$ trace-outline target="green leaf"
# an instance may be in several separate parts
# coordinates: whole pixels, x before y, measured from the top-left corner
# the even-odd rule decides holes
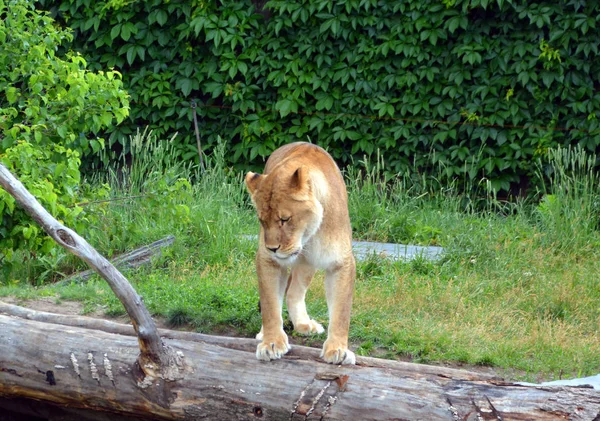
[[[330,111],[333,106],[334,101],[333,97],[326,95],[319,99],[316,104],[315,108],[320,111],[324,109]]]
[[[68,131],[69,130],[67,126],[63,125],[57,127],[57,132],[60,137],[64,139],[66,138]]]
[[[145,53],[146,49],[142,46],[140,45],[138,45],[135,47],[137,55],[140,59],[142,61],[144,61],[145,57]]]
[[[9,103],[10,104],[14,104],[17,100],[19,95],[19,91],[20,90],[15,87],[8,87],[6,91],[6,97]]]
[[[127,62],[131,65],[135,59],[136,55],[136,46],[134,45],[129,45],[127,51],[126,55],[127,59]]]
[[[183,79],[181,83],[181,89],[183,94],[187,97],[191,92],[193,88],[193,82],[191,79],[185,78],[187,79]]]
[[[168,17],[167,12],[166,12],[163,10],[158,10],[156,13],[156,20],[159,25],[162,26],[167,22]]]
[[[284,117],[291,113],[293,109],[293,106],[295,103],[288,99],[284,99],[279,101],[275,104],[275,109],[279,111],[281,117]]]
[[[66,164],[64,163],[58,163],[55,168],[54,173],[54,177],[57,178],[61,176],[61,175],[64,171],[66,167]]]
[[[218,82],[208,82],[205,84],[205,88],[206,92],[212,94],[212,97],[215,98],[221,94],[223,90],[223,84]]]
[[[459,26],[460,25],[461,17],[459,16],[454,16],[448,20],[446,24],[449,32],[453,34]]]
[[[129,23],[122,26],[120,34],[121,34],[121,38],[125,41],[128,41],[131,35],[131,31],[130,28]],[[112,31],[111,34],[112,36]]]
[[[554,80],[554,74],[553,74],[549,72],[542,72],[542,80],[544,84],[546,87],[550,87],[550,86]]]
[[[111,40],[114,40],[120,34],[122,26],[123,25],[119,23],[112,28],[110,34]]]

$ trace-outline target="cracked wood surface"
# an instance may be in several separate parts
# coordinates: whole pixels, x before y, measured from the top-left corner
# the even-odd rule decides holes
[[[241,420],[259,419],[270,420],[499,420],[593,420],[600,412],[600,394],[592,389],[584,388],[522,386],[491,380],[465,380],[411,370],[406,365],[396,369],[387,367],[333,366],[311,360],[299,359],[285,359],[268,363],[256,360],[253,352],[230,349],[212,344],[183,340],[164,339],[181,357],[183,378],[166,383],[168,406],[158,405],[151,390],[139,389],[132,371],[138,351],[136,338],[78,327],[70,327],[0,315],[0,396],[4,398],[28,398],[69,407],[153,419],[193,420],[208,419]],[[110,364],[111,379],[108,374],[106,359]],[[74,368],[73,360],[77,360],[78,374]]]

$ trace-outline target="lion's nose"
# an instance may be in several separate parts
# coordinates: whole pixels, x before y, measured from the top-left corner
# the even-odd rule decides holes
[[[269,246],[265,247],[272,252],[274,253],[280,248],[279,246],[275,247],[267,247]]]

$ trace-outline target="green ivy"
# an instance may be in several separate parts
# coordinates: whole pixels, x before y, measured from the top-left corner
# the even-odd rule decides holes
[[[110,139],[127,147],[128,136],[139,126],[149,125],[159,137],[178,132],[178,152],[183,160],[198,160],[193,132],[191,102],[197,100],[203,148],[211,150],[219,135],[229,140],[230,163],[245,168],[258,163],[280,144],[307,138],[328,148],[339,162],[346,164],[381,150],[389,172],[441,172],[446,180],[488,178],[496,190],[505,190],[533,174],[533,162],[551,147],[578,143],[594,153],[600,142],[600,128],[596,119],[600,102],[597,24],[600,14],[600,4],[581,0],[518,2],[503,0],[427,0],[416,2],[384,0],[272,0],[260,11],[251,1],[224,2],[169,0],[133,1],[45,0],[40,3],[52,10],[75,31],[74,45],[97,68],[113,67],[123,73],[123,80],[133,99],[130,119],[110,131]]]

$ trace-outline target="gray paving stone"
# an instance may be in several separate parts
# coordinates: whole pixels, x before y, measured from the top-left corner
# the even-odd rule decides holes
[[[444,250],[442,247],[430,246],[421,246],[407,245],[388,243],[369,242],[363,241],[353,241],[353,249],[355,256],[358,260],[363,260],[375,254],[380,257],[396,260],[403,260],[408,261],[420,257],[430,260],[438,260],[443,254]],[[255,235],[244,235],[244,239],[256,241],[257,236]]]
[[[545,382],[538,384],[523,382],[519,382],[519,384],[530,386],[571,386],[575,387],[590,386],[597,390],[600,390],[600,374],[598,375],[582,378],[567,379],[559,380],[555,381]]]
[[[409,261],[414,259],[420,257],[430,260],[437,260],[442,256],[444,251],[442,247],[428,246],[420,246],[385,243],[358,241],[353,241],[353,248],[356,258],[360,260],[364,260],[369,256],[374,254],[378,256],[395,260],[404,260]]]

